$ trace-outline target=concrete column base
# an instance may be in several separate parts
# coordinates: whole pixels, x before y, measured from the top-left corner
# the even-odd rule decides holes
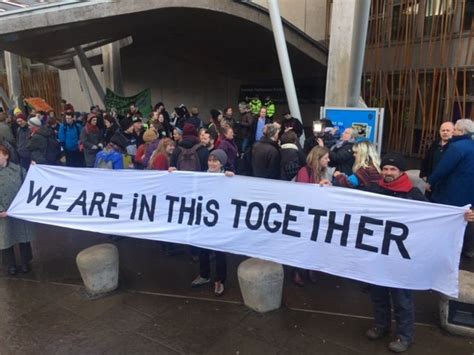
[[[100,244],[88,248],[80,252],[75,259],[86,289],[88,293],[94,296],[113,291],[118,287],[119,261],[118,249],[113,244]]]
[[[245,305],[254,310],[262,313],[278,309],[281,305],[284,275],[282,264],[262,260],[254,258],[246,260],[239,265],[238,270],[238,279]]]

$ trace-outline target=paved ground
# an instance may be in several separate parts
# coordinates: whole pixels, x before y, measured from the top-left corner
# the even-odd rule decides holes
[[[188,287],[197,271],[197,265],[191,262],[188,255],[164,256],[157,242],[125,238],[115,242],[119,249],[121,261],[121,283],[118,291],[104,298],[91,300],[84,293],[74,259],[78,252],[88,246],[110,240],[103,236],[57,228],[40,226],[38,240],[34,246],[35,259],[32,274],[0,278],[0,354],[147,354],[263,354],[388,354],[386,347],[387,340],[373,342],[366,340],[363,335],[366,329],[371,326],[371,309],[367,294],[363,293],[361,284],[321,273],[317,284],[308,284],[303,290],[286,281],[283,306],[280,310],[262,315],[249,310],[242,304],[236,276],[236,267],[243,257],[229,256],[229,277],[226,293],[222,298],[214,298],[211,287],[194,290]],[[437,293],[419,291],[416,295],[416,342],[407,354],[474,354],[474,339],[451,336],[438,328]],[[473,263],[464,263],[463,268],[474,269]]]

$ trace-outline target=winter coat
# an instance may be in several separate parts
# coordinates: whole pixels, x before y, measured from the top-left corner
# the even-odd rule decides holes
[[[237,145],[236,145],[234,140],[229,140],[225,138],[223,138],[220,143],[218,148],[222,150],[226,153],[228,160],[227,159],[226,169],[235,172],[237,167],[238,151]]]
[[[433,189],[432,199],[434,202],[457,206],[463,206],[467,204],[474,204],[474,142],[469,135],[454,136],[450,141],[448,149],[444,152],[440,161],[428,180]]]
[[[252,125],[251,134],[249,138],[252,143],[255,142],[257,129],[258,125],[259,118],[258,117],[254,119]],[[273,122],[270,118],[266,117],[265,120],[265,125],[273,123]],[[263,137],[262,135],[262,137],[261,140]]]
[[[112,164],[112,169],[114,170],[123,169],[125,168],[124,161],[124,154],[123,154],[112,149],[107,149],[107,148],[97,153],[96,158],[94,165],[94,167],[99,167],[99,163],[100,161],[111,162]]]
[[[79,151],[79,144],[82,127],[79,123],[75,122],[70,125],[66,123],[60,125],[58,136],[60,142],[63,148],[67,151]]]
[[[320,182],[315,180],[313,172],[313,169],[307,165],[303,167],[298,171],[298,173],[295,179],[296,182],[316,184]],[[331,169],[326,169],[325,173],[321,176],[320,180],[324,180],[323,179],[331,181],[333,170]]]
[[[282,144],[280,152],[281,157],[280,168],[280,180],[291,181],[295,177],[300,169],[306,164],[305,157],[303,151],[299,149],[297,145],[289,143],[287,144]]]
[[[119,128],[119,126],[117,123],[113,123],[110,127],[105,129],[104,134],[104,140],[105,144],[111,143],[110,142],[110,140],[115,133]]]
[[[335,179],[338,186],[346,187],[351,188],[364,188],[370,186],[371,184],[375,184],[379,182],[381,178],[381,176],[377,169],[373,166],[370,166],[366,168],[361,167],[354,173],[350,175],[342,174],[338,175]]]
[[[0,140],[5,140],[9,143],[14,146],[16,145],[15,139],[13,135],[12,131],[10,127],[7,123],[3,122],[0,122]]]
[[[155,156],[153,161],[150,167],[151,170],[160,170],[164,171],[168,170],[169,166],[169,160],[168,156],[164,153],[160,153]]]
[[[263,137],[259,142],[255,143],[252,149],[252,163],[253,175],[256,177],[268,178],[273,179],[279,179],[280,175],[280,154],[278,144],[267,137]]]
[[[255,120],[251,113],[247,112],[247,113],[243,114],[240,119],[238,133],[238,137],[242,139],[249,139],[253,140],[251,136],[252,132],[253,125]]]
[[[86,167],[93,167],[95,162],[96,155],[100,151],[99,144],[103,144],[102,132],[98,128],[96,131],[90,130],[86,126],[81,132],[80,136],[80,140],[83,146],[84,151],[84,155]],[[95,149],[93,148],[95,145]]]
[[[6,249],[18,243],[23,243],[32,241],[35,236],[35,231],[34,226],[32,223],[9,217],[5,218],[0,218],[0,249]],[[2,182],[0,185],[0,211],[7,211],[12,202],[19,190],[26,174],[25,170],[16,164],[10,163],[5,167],[0,167],[0,181]]]
[[[179,155],[181,154],[183,148],[186,149],[190,149],[197,144],[200,144],[198,138],[194,136],[183,136],[183,141],[179,142],[170,159],[170,167],[176,167],[178,162]],[[207,148],[201,145],[196,152],[199,158],[201,170],[202,172],[206,172],[208,169],[208,160],[209,152]]]
[[[48,136],[55,134],[50,128],[46,126],[42,126],[36,132],[31,135],[27,144],[27,148],[30,153],[31,160],[39,164],[47,164],[48,162],[46,157],[46,153],[48,144]]]
[[[342,143],[340,147],[334,146],[330,151],[329,155],[330,161],[328,166],[333,167],[337,170],[347,175],[352,175],[352,168],[354,164],[354,158],[352,149],[354,144],[347,141]]]
[[[449,143],[441,146],[439,139],[431,145],[421,163],[420,171],[419,176],[421,178],[428,178],[432,173],[441,159],[443,152],[449,147]]]
[[[18,129],[16,132],[16,149],[20,158],[27,159],[31,158],[30,157],[30,151],[25,147],[27,147],[29,138],[30,138],[31,132],[30,128],[27,126],[23,127],[18,127]]]

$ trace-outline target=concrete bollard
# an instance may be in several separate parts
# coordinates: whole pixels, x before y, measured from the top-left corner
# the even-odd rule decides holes
[[[463,325],[452,323],[461,320],[465,322],[467,321],[472,323],[474,320],[472,313],[474,309],[474,273],[462,270],[459,270],[459,296],[457,299],[442,295],[439,305],[440,307],[440,314],[441,326],[449,332],[453,334],[471,337],[474,337],[474,326]],[[466,309],[454,315],[462,315],[454,318],[452,314],[450,319],[450,314],[454,308],[452,304],[450,306],[450,301],[457,302],[457,306],[460,306]],[[469,317],[467,318],[462,319],[464,317]]]
[[[245,305],[254,310],[261,313],[271,311],[279,308],[281,304],[283,287],[284,273],[282,265],[272,262],[254,258],[243,261],[238,268],[238,278],[241,291]]]
[[[118,287],[119,263],[119,258],[117,246],[107,243],[93,246],[83,250],[76,256],[76,262],[86,289],[88,293],[94,296],[113,291]]]

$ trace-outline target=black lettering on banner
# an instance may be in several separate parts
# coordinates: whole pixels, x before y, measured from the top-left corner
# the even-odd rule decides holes
[[[271,233],[276,233],[281,227],[282,223],[278,221],[274,220],[273,223],[273,227],[269,225],[269,220],[272,210],[276,210],[277,213],[281,214],[282,210],[280,206],[276,203],[271,203],[271,204],[267,206],[267,208],[265,212],[264,221],[264,226],[267,231]]]
[[[185,197],[181,197],[180,210],[179,208],[178,224],[182,224],[184,218],[184,214],[187,213],[189,214],[187,225],[192,225],[194,220],[195,208],[196,201],[193,197],[191,200],[191,204],[190,207],[186,206],[186,199]]]
[[[408,252],[403,243],[403,241],[408,237],[409,231],[408,227],[401,223],[387,220],[385,225],[384,236],[382,247],[382,254],[389,255],[390,242],[391,240],[395,241],[400,252],[403,258],[407,259],[411,259]],[[398,234],[393,234],[392,230],[396,228],[400,229],[402,233]]]
[[[249,204],[246,215],[246,219],[245,220],[247,228],[251,230],[258,230],[261,226],[263,219],[264,209],[262,205],[257,202],[253,202]],[[256,208],[258,209],[258,213],[257,218],[255,224],[252,224],[251,220],[252,216],[252,212]]]
[[[96,207],[97,207],[98,212],[100,217],[104,217],[103,204],[105,202],[106,198],[105,194],[101,192],[95,192],[92,198],[92,200],[90,204],[88,216],[92,216]]]
[[[195,223],[196,225],[200,225],[201,224],[202,216],[202,202],[203,198],[202,196],[198,196],[198,201],[196,210],[196,214]]]
[[[105,215],[107,218],[118,219],[121,217],[117,214],[112,213],[112,209],[118,206],[117,202],[114,200],[119,199],[123,199],[123,195],[114,193],[111,193],[109,197],[109,198],[107,206],[106,215]]]
[[[291,214],[292,211],[304,212],[305,208],[301,206],[291,205],[292,204],[287,204],[285,210],[283,225],[282,234],[284,234],[290,236],[299,238],[301,236],[300,232],[295,231],[288,229],[289,225],[290,222],[294,222],[297,221],[297,217]]]
[[[168,213],[168,217],[167,222],[170,223],[172,222],[173,215],[173,211],[174,203],[179,201],[179,198],[174,196],[166,195],[166,200],[170,201],[169,206]]]
[[[361,216],[358,228],[357,236],[356,241],[355,248],[368,251],[377,253],[379,248],[363,243],[363,239],[365,235],[373,236],[374,232],[373,230],[366,228],[366,224],[370,224],[382,226],[385,222],[382,220],[376,219],[364,216]]]
[[[36,191],[33,192],[34,188],[34,184],[35,184],[33,180],[30,181],[29,193],[27,199],[27,203],[29,203],[34,199],[36,199],[35,205],[38,207],[49,194],[53,189],[55,187],[51,184],[48,189],[42,195],[42,189],[41,187]]]
[[[320,226],[320,223],[321,217],[325,217],[327,216],[327,212],[326,210],[314,209],[309,209],[308,212],[309,215],[313,215],[314,216],[313,223],[313,227],[311,235],[311,240],[313,241],[317,241],[318,234]]]
[[[82,209],[82,215],[85,216],[87,215],[86,207],[87,203],[86,201],[87,197],[87,193],[86,190],[83,190],[80,194],[79,196],[71,205],[67,210],[67,212],[72,212],[72,211],[76,206],[80,206]]]
[[[340,246],[347,246],[347,241],[349,232],[351,216],[349,214],[345,214],[344,217],[343,224],[338,224],[335,220],[336,216],[336,212],[330,210],[329,215],[328,228],[325,240],[326,243],[331,243],[333,235],[335,230],[341,231],[341,235]]]
[[[242,206],[244,207],[248,204],[244,201],[235,199],[231,199],[231,204],[236,206],[234,217],[233,228],[238,228],[240,219],[241,208]]]
[[[151,207],[148,203],[147,199],[145,195],[142,195],[141,198],[140,208],[139,215],[139,220],[142,221],[144,216],[145,211],[146,213],[149,221],[153,222],[154,221],[154,217],[156,204],[156,197],[157,196],[153,195],[151,201]]]
[[[206,211],[214,217],[213,220],[209,219],[206,215],[203,219],[205,225],[209,227],[212,227],[216,225],[218,221],[218,215],[217,211],[218,211],[220,206],[219,205],[218,201],[217,201],[213,199],[207,202],[206,207]]]
[[[67,191],[67,188],[59,187],[55,187],[54,190],[53,194],[52,194],[50,199],[47,205],[46,204],[46,208],[51,209],[57,211],[59,208],[59,206],[53,204],[54,199],[55,200],[59,200],[63,197],[57,193],[59,192],[64,193]]]
[[[130,215],[130,219],[133,220],[135,219],[137,208],[138,193],[134,193],[133,197],[132,206],[132,210]]]

